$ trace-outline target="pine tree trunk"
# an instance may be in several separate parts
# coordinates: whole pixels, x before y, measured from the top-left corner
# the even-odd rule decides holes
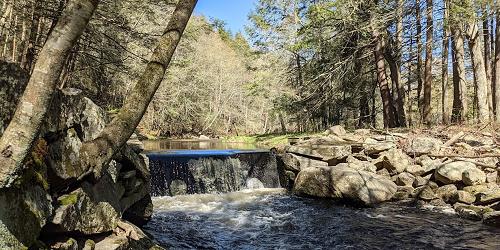
[[[84,30],[98,4],[98,0],[74,0],[69,2],[59,22],[54,29],[58,32],[53,32],[42,50],[39,57],[24,93],[19,103],[13,118],[0,140],[0,188],[7,187],[13,184],[17,178],[25,159],[30,152],[34,141],[38,135],[49,106],[51,98],[56,88],[56,84],[62,69],[66,58],[71,49]]]
[[[375,42],[374,51],[375,60],[377,76],[377,80],[380,90],[382,100],[383,108],[384,126],[388,128],[396,127],[396,119],[394,107],[392,102],[392,98],[389,87],[387,79],[385,61],[383,52],[384,50],[384,45],[383,40],[378,32],[373,32],[374,42]]]
[[[431,105],[432,81],[432,63],[433,33],[433,0],[427,0],[426,17],[427,15],[426,49],[425,72],[424,86],[423,109],[422,119],[425,124],[430,124],[432,119],[431,112],[432,112]]]

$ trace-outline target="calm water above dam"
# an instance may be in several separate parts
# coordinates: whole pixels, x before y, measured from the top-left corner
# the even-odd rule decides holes
[[[146,226],[146,230],[164,247],[174,249],[496,249],[500,249],[500,230],[480,223],[461,219],[451,212],[440,209],[419,209],[403,203],[387,203],[375,208],[358,208],[336,204],[331,201],[302,198],[291,195],[279,187],[278,174],[275,157],[272,152],[220,145],[214,149],[209,146],[203,150],[171,150],[183,149],[182,145],[163,144],[159,142],[153,152],[149,153],[152,176],[154,212],[153,218]],[[151,151],[152,143],[145,147]]]

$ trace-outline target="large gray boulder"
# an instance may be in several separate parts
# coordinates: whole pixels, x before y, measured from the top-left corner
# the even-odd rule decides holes
[[[435,138],[429,137],[417,137],[409,140],[407,149],[406,150],[407,154],[413,156],[418,156],[426,154],[434,153],[438,152],[441,147],[443,144],[441,140]]]
[[[336,145],[302,145],[298,146],[290,146],[286,148],[286,151],[293,154],[306,156],[306,157],[327,162],[332,165],[334,165],[344,159],[352,153],[351,146],[347,145],[338,146]]]
[[[342,199],[360,203],[364,205],[374,205],[391,199],[397,190],[397,186],[388,178],[372,173],[353,169],[346,167],[312,167],[302,170],[297,176],[294,188],[294,192],[299,195],[327,198]]]
[[[366,138],[363,144],[364,151],[367,155],[371,155],[380,153],[386,151],[390,149],[396,148],[396,144],[392,142],[382,141],[378,141],[371,138]]]
[[[302,156],[290,153],[286,153],[278,156],[278,158],[282,163],[284,167],[284,169],[290,171],[295,172],[299,172],[303,169],[313,166],[328,166],[328,163],[323,161]]]
[[[468,162],[462,161],[458,161],[456,162],[452,162],[439,167],[435,170],[435,179],[440,182],[444,184],[452,184],[462,182],[462,176],[464,172],[472,169],[476,169],[475,164]]]
[[[486,174],[482,171],[479,169],[475,168],[471,168],[463,171],[462,176],[462,180],[465,185],[470,186],[478,185],[482,184],[486,182]]]
[[[0,190],[0,249],[26,249],[34,244],[52,212],[52,201],[43,184],[41,185],[32,180],[27,179],[27,182],[23,186]]]
[[[49,141],[49,155],[48,164],[52,173],[52,180],[55,184],[64,186],[78,178],[89,170],[80,165],[80,157],[79,153],[83,142],[89,141],[95,139],[105,126],[106,118],[105,112],[98,106],[89,99],[83,96],[80,90],[76,89],[64,89],[56,93],[54,103],[50,108],[48,116],[42,128],[42,136]]]
[[[381,153],[380,155],[374,162],[378,169],[386,168],[392,176],[404,172],[411,164],[411,158],[404,153],[401,149],[391,149]]]
[[[98,184],[94,186],[88,183],[84,183],[82,187],[68,194],[58,198],[58,206],[51,221],[55,232],[75,232],[87,235],[109,232],[116,228],[117,223],[121,216],[119,198],[124,194],[124,189],[114,185],[110,185],[111,177],[106,175],[101,179],[109,179],[106,181],[102,181]]]

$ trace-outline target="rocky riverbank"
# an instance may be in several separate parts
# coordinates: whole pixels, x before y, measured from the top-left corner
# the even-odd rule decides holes
[[[79,150],[83,142],[96,138],[108,119],[104,111],[76,89],[64,89],[56,94],[41,134],[19,180],[11,187],[0,190],[0,249],[112,249],[146,249],[157,248],[156,244],[146,236],[139,227],[149,220],[152,214],[152,204],[150,194],[150,176],[147,156],[142,154],[141,143],[137,140],[130,140],[114,158],[109,165],[105,175],[96,180],[90,177],[80,178],[86,171],[79,166]],[[0,134],[8,123],[17,101],[25,85],[25,78],[15,77],[0,78],[0,96],[7,96],[11,99],[1,99]],[[11,64],[1,64],[0,70],[3,76],[25,74]]]
[[[473,220],[482,221],[486,224],[500,226],[500,192],[499,163],[500,149],[498,145],[497,134],[478,131],[459,132],[455,130],[433,131],[412,131],[400,133],[362,129],[349,133],[340,126],[335,126],[325,132],[322,136],[301,139],[284,148],[278,157],[278,164],[283,176],[281,182],[286,184],[296,195],[341,200],[364,206],[371,206],[384,202],[406,200],[412,200],[419,206],[428,204],[436,206],[446,206],[454,208],[458,216]]]

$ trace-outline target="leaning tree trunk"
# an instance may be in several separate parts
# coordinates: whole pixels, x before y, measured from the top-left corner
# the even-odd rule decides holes
[[[43,121],[46,115],[49,105],[66,58],[71,49],[85,29],[92,15],[98,4],[99,0],[70,0],[61,17],[40,53],[29,82],[22,97],[12,120],[0,140],[0,188],[7,187],[13,184],[22,168],[24,162],[32,147],[34,141],[38,135]]]
[[[426,50],[425,69],[424,90],[422,114],[422,119],[425,124],[431,124],[431,104],[432,82],[432,62],[433,32],[433,0],[427,0],[426,17],[427,22],[426,43]]]
[[[480,35],[477,23],[474,20],[469,26],[468,34],[469,38],[469,46],[473,64],[473,71],[476,81],[477,94],[478,116],[479,122],[489,122],[489,112],[487,88],[488,81],[486,72],[485,67],[485,63],[483,55],[483,45],[481,42]]]
[[[131,92],[127,97],[120,111],[114,119],[109,123],[95,140],[84,143],[80,152],[81,162],[90,170],[87,173],[93,172],[96,178],[100,178],[104,166],[107,165],[115,153],[123,146],[133,133],[143,116],[147,108],[164,77],[165,73],[197,2],[197,0],[181,0],[178,3],[165,31],[160,39],[159,43],[154,52],[151,59],[142,75]]]

